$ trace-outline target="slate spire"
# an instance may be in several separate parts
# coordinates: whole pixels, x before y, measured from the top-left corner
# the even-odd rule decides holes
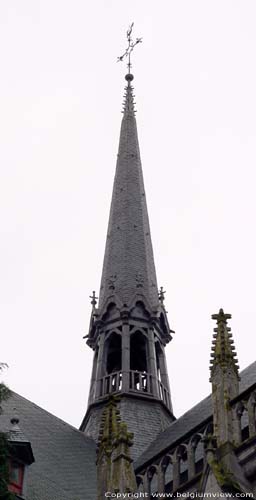
[[[127,84],[125,90],[125,96],[115,176],[107,236],[100,291],[99,304],[99,310],[108,298],[114,293],[122,303],[128,305],[138,290],[143,294],[152,307],[158,305],[158,291],[149,223],[144,185],[138,138],[134,106],[133,88],[131,84],[134,75],[128,74],[126,78]]]
[[[174,420],[165,354],[165,346],[172,338],[164,303],[164,289],[158,291],[141,163],[135,114],[132,82],[134,77],[128,72],[126,79],[125,95],[117,161],[109,220],[98,306],[95,291],[91,296],[92,310],[87,343],[94,351],[94,356],[88,404],[88,409],[81,425],[81,430],[95,439],[98,435],[103,405],[112,394],[120,395],[120,410],[122,418],[134,434],[136,445],[131,451],[134,459],[148,446],[154,435],[169,425]],[[145,417],[150,423],[145,432]],[[121,449],[124,444],[122,440]]]

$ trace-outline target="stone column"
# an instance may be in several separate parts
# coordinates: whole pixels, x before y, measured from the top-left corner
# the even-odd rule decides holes
[[[154,396],[159,398],[160,397],[158,384],[157,377],[157,371],[156,356],[154,338],[154,332],[153,328],[149,328],[148,333],[148,364],[149,364],[148,368],[148,372],[152,377],[152,391]]]
[[[173,459],[173,491],[174,491],[179,487],[180,481],[180,459],[177,453],[175,453],[175,455]]]
[[[157,473],[158,481],[158,492],[160,493],[164,493],[165,491],[165,475],[162,467],[159,464],[158,471],[158,475]]]
[[[147,471],[146,471],[143,476],[143,485],[144,493],[150,494],[150,482],[148,476]]]
[[[172,413],[173,411],[172,405],[171,401],[170,390],[168,372],[166,362],[165,354],[161,347],[161,351],[159,355],[159,363],[160,371],[161,381],[166,390],[168,394],[167,397],[167,401],[168,401],[167,405],[171,411]]]
[[[255,397],[253,394],[249,399],[247,405],[248,412],[249,426],[249,437],[251,437],[255,435],[256,431],[255,412]]]
[[[190,441],[190,442],[187,449],[188,465],[188,480],[192,479],[194,476],[196,471],[195,470],[195,452],[196,444]]]
[[[122,331],[122,392],[128,392],[130,387],[129,381],[130,363],[130,338],[129,325],[127,322],[123,324]]]
[[[242,439],[241,430],[241,419],[243,412],[243,408],[241,403],[239,401],[239,403],[235,405],[232,409],[233,424],[234,434],[234,443],[237,447],[240,443],[241,444]]]
[[[93,366],[91,379],[90,386],[90,390],[89,394],[88,405],[89,405],[93,402],[95,395],[96,374],[98,357],[98,349],[96,346],[96,350],[94,352]]]
[[[100,396],[101,386],[100,379],[102,378],[103,374],[104,353],[104,347],[105,333],[101,332],[99,339],[99,344],[98,359],[96,373],[96,392],[95,399],[99,398]]]

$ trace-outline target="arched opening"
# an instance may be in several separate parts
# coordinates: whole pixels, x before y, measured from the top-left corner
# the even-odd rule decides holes
[[[177,484],[181,484],[185,483],[188,479],[188,461],[187,448],[185,445],[181,445],[177,448],[176,453],[176,459],[178,463],[179,478],[177,478]]]
[[[96,380],[98,364],[98,354],[99,350],[98,346],[97,346],[94,353],[93,366],[91,381],[90,391],[89,396],[89,402],[92,402],[95,396],[96,388]]]
[[[251,437],[255,435],[256,431],[256,393],[254,392],[252,392],[247,403],[248,416],[249,426],[249,437]]]
[[[147,341],[145,337],[141,331],[137,331],[131,335],[130,344],[130,389],[142,391],[147,392],[151,392],[150,382],[148,376],[147,371]]]
[[[161,362],[160,364],[162,354],[162,350],[160,345],[158,341],[155,344],[156,357],[157,373],[158,380],[161,381]]]
[[[142,492],[140,493],[144,492],[144,490],[143,477],[141,476],[136,476],[137,488],[137,492]]]
[[[213,425],[213,423],[211,422],[209,423],[208,423],[204,431],[203,437],[212,436],[214,432]]]
[[[152,466],[153,467],[150,467],[147,473],[148,477],[148,478],[149,493],[150,495],[157,492],[158,481],[157,480],[157,471],[156,467]]]
[[[104,359],[104,364],[103,377],[100,382],[100,396],[102,396],[116,392],[120,391],[122,387],[122,347],[121,349],[122,342],[121,335],[113,331],[107,339],[105,344]]]
[[[166,367],[165,356],[164,352],[163,347],[160,341],[155,336],[155,354],[156,362],[157,376],[159,392],[160,397],[169,408],[171,407],[170,397],[169,390],[168,376]]]
[[[249,438],[249,422],[248,411],[246,407],[244,405],[243,410],[243,412],[241,418],[241,427],[242,441],[244,441]]]
[[[120,371],[122,366],[121,344],[121,337],[120,335],[116,333],[112,333],[109,338],[107,342],[107,351],[106,366],[106,370],[107,374],[109,374]]]
[[[205,451],[204,450],[204,444],[202,440],[198,436],[198,438],[195,443],[195,451],[194,449],[195,457],[195,471],[196,473],[200,472],[203,468],[204,464]]]
[[[97,346],[94,352],[93,366],[92,379],[94,380],[96,376],[96,374],[98,363],[98,359],[99,347]]]
[[[191,455],[192,453],[193,469],[193,474],[195,474],[199,472],[203,469],[204,463],[205,454],[204,449],[203,435],[199,433],[196,433],[192,438],[190,444],[191,445],[190,450]]]
[[[135,370],[141,372],[147,372],[147,344],[145,336],[139,331],[137,331],[131,335],[130,348],[130,369]]]
[[[107,321],[108,320],[116,315],[118,311],[117,310],[116,304],[113,302],[112,302],[108,304],[107,309],[102,318],[103,321]]]
[[[161,328],[165,334],[168,334],[167,327],[166,328],[166,323],[163,313],[161,313],[160,318],[160,322]]]
[[[133,316],[137,317],[148,318],[150,315],[148,311],[147,311],[143,302],[141,301],[137,301],[132,311]]]
[[[166,455],[163,459],[160,466],[161,466],[163,474],[164,474],[164,478],[165,492],[170,492],[172,491],[173,483],[173,466],[171,457],[168,455]]]

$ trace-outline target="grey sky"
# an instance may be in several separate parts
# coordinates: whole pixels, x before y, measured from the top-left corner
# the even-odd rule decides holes
[[[135,21],[135,36],[143,36],[143,44],[137,47],[133,66],[139,136],[154,250],[159,284],[165,286],[170,325],[177,332],[166,351],[175,413],[179,415],[209,393],[209,362],[213,323],[209,317],[221,307],[233,315],[231,323],[241,368],[254,361],[255,286],[256,280],[255,260],[256,250],[255,225],[256,201],[255,193],[256,139],[256,33],[255,28],[256,6],[255,1],[211,0],[109,1],[13,0],[0,2],[1,77],[0,82],[1,247],[0,272],[1,315],[1,360],[11,365],[5,378],[11,388],[69,422],[78,426],[86,409],[92,354],[81,338],[87,333],[90,313],[89,296],[99,285],[119,135],[125,66],[115,62],[126,46],[125,32],[130,22]]]

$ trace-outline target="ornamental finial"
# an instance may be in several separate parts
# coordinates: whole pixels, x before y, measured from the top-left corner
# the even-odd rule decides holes
[[[214,371],[217,365],[226,368],[227,366],[231,367],[232,366],[237,374],[239,379],[239,372],[238,374],[239,367],[238,363],[237,356],[234,345],[234,341],[232,336],[231,329],[227,324],[227,320],[231,318],[231,314],[224,313],[223,309],[220,309],[218,313],[212,315],[212,319],[217,321],[217,327],[214,328],[214,332],[212,344],[212,348],[210,366],[211,377],[210,381],[212,381]]]
[[[121,62],[124,58],[128,57],[128,64],[127,62],[128,73],[125,77],[127,81],[131,81],[133,80],[133,76],[131,73],[131,66],[132,68],[131,59],[131,54],[134,49],[136,45],[142,42],[142,38],[136,38],[135,42],[132,38],[132,32],[134,24],[133,22],[129,27],[126,34],[128,43],[128,45],[125,51],[122,55],[117,58],[117,62]]]
[[[93,311],[95,310],[97,303],[98,297],[96,297],[96,294],[94,290],[92,293],[92,296],[88,297],[91,299],[91,303]]]
[[[227,319],[231,319],[231,314],[228,314],[224,313],[223,309],[221,308],[217,314],[214,314],[211,316],[213,320],[216,320],[218,325],[221,324],[227,324]]]
[[[165,298],[165,293],[166,293],[161,285],[159,293],[159,299],[161,304],[163,305]]]
[[[19,423],[19,418],[18,413],[16,408],[14,406],[13,410],[13,414],[10,420],[11,424],[14,425],[18,425]]]

